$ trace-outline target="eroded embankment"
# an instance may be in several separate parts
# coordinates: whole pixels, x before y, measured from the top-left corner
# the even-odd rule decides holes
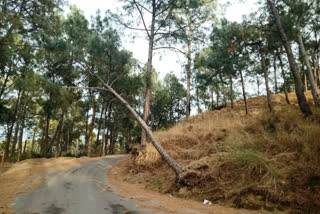
[[[125,166],[130,173],[126,179],[131,182],[144,184],[147,188],[164,193],[168,193],[185,198],[189,198],[200,201],[206,199],[233,207],[255,209],[264,209],[272,211],[279,210],[294,213],[320,213],[320,110],[312,106],[314,114],[311,118],[304,118],[297,105],[295,94],[290,94],[291,105],[286,105],[284,95],[273,95],[274,113],[268,112],[265,97],[248,99],[249,115],[245,115],[243,101],[237,102],[234,109],[228,107],[219,111],[205,112],[186,120],[166,131],[160,131],[155,133],[157,139],[173,158],[188,169],[195,172],[183,186],[175,181],[175,176],[154,148],[150,145],[143,149],[138,149],[132,159],[127,162]],[[311,93],[307,92],[308,102],[312,104]]]

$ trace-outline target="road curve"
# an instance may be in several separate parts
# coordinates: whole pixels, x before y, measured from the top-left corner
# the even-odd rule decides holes
[[[22,194],[18,196],[13,204],[14,211],[18,214],[149,214],[150,212],[137,210],[137,202],[124,200],[121,196],[115,194],[108,186],[106,172],[109,167],[118,160],[123,157],[111,157],[93,161],[81,163],[79,167],[74,167],[66,171],[58,172],[56,171],[48,173],[46,181],[42,183],[39,189],[34,192],[26,194]]]

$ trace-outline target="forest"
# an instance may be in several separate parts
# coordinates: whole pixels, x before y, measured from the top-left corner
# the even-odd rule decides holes
[[[271,94],[284,93],[295,91],[299,101],[299,106],[304,115],[309,117],[312,113],[304,95],[304,91],[311,89],[315,106],[320,106],[317,89],[320,84],[319,63],[319,1],[269,1],[262,3],[260,11],[247,17],[242,23],[230,22],[226,19],[216,20],[216,2],[196,1],[173,1],[127,2],[124,8],[127,13],[141,13],[134,22],[143,23],[142,29],[134,29],[134,24],[117,14],[106,13],[104,17],[99,10],[89,23],[80,10],[73,6],[67,16],[63,16],[62,1],[22,1],[2,1],[1,6],[1,88],[0,92],[3,162],[7,157],[14,161],[33,156],[92,155],[112,154],[116,151],[125,150],[132,143],[145,142],[145,137],[134,117],[130,116],[118,99],[104,87],[103,82],[110,86],[125,99],[153,130],[168,128],[179,121],[190,116],[191,106],[198,112],[222,108],[229,103],[233,106],[235,100],[242,99],[246,102],[247,96],[246,87],[257,88],[256,95],[267,94],[268,106],[272,112]],[[167,74],[164,80],[159,80],[152,66],[153,52],[161,48],[180,52],[186,57],[185,74],[183,81],[173,74]],[[133,58],[131,53],[121,46],[120,34],[114,26],[118,23],[134,30],[144,30],[149,43],[148,62],[143,66]],[[150,27],[145,24],[149,12],[153,17]],[[241,81],[241,92],[234,86]],[[246,86],[246,79],[250,79],[250,85]],[[265,88],[265,93],[260,90],[262,84]],[[249,111],[246,105],[245,112]]]
[[[262,97],[259,104],[266,103],[265,107],[271,115],[277,115],[280,111],[273,98],[282,93],[287,106],[292,106],[302,118],[303,123],[319,125],[320,51],[320,0],[273,0],[257,1],[258,10],[243,18],[243,22],[232,22],[220,15],[223,8],[217,0],[119,0],[123,7],[116,11],[98,11],[88,20],[82,11],[74,5],[67,6],[67,2],[60,0],[1,0],[0,5],[0,143],[1,165],[7,162],[18,162],[29,158],[76,157],[84,156],[95,157],[111,154],[127,153],[137,146],[143,149],[151,142],[180,179],[190,179],[191,171],[176,162],[177,157],[171,155],[170,146],[162,148],[159,137],[154,137],[153,132],[163,132],[184,121],[193,120],[193,115],[229,108],[234,109],[238,102],[242,102],[240,112],[249,118],[254,112],[249,100]],[[180,77],[173,72],[168,72],[162,79],[153,64],[154,58],[168,53],[173,52],[183,58],[183,73]],[[133,57],[133,53],[127,50],[122,41],[122,37],[129,36],[123,31],[130,31],[133,42],[138,31],[148,43],[148,48],[143,51],[147,57],[143,63]],[[319,142],[311,150],[319,155]],[[312,163],[316,166],[320,158],[316,158]],[[306,94],[312,92],[308,100]]]
[[[124,14],[112,14],[107,11],[104,17],[99,10],[89,23],[80,10],[73,6],[67,16],[63,15],[63,1],[14,1],[6,0],[1,2],[1,78],[0,103],[2,143],[2,162],[8,159],[15,161],[30,157],[47,157],[71,155],[85,155],[94,156],[113,153],[128,149],[130,144],[139,142],[144,143],[146,138],[139,125],[112,93],[108,92],[102,82],[106,83],[122,96],[153,130],[166,129],[181,120],[190,116],[191,111],[198,112],[222,108],[230,103],[233,107],[235,100],[242,99],[246,102],[248,96],[267,94],[268,106],[272,112],[271,94],[296,92],[299,102],[299,106],[304,115],[309,117],[312,113],[304,95],[304,91],[311,89],[315,106],[320,106],[317,89],[320,84],[319,59],[319,1],[262,1],[260,11],[247,17],[242,23],[230,22],[223,18],[218,20],[215,14],[217,10],[217,1],[127,1],[123,13],[133,14],[139,12],[135,21],[128,21]],[[152,65],[153,52],[160,49],[166,49],[179,52],[186,58],[185,73],[182,79],[173,74],[167,74],[163,80],[159,80]],[[147,64],[142,64],[133,58],[131,53],[121,46],[121,33],[115,25],[122,25],[133,30],[143,30],[149,43]],[[245,88],[254,88],[258,91],[249,95]],[[241,91],[234,85],[241,81]],[[244,111],[250,111],[246,105]],[[262,84],[266,91],[261,91]]]

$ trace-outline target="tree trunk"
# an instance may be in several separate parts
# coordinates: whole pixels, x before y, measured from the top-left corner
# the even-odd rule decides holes
[[[19,136],[18,147],[18,156],[17,161],[19,162],[21,159],[22,149],[23,139],[23,135],[24,131],[25,121],[23,120],[25,120],[24,116],[25,118],[25,113],[24,111],[23,116],[21,119],[21,124]]]
[[[86,110],[86,124],[85,139],[85,149],[87,152],[88,147],[89,137],[88,129],[89,131],[89,109],[91,108],[88,108],[87,112]]]
[[[127,108],[132,115],[137,121],[144,130],[149,137],[152,143],[162,157],[174,171],[179,179],[181,179],[181,176],[183,169],[176,161],[169,156],[169,155],[158,142],[153,135],[152,132],[149,127],[145,122],[134,110],[129,104],[129,103],[120,96],[114,89],[104,82],[101,78],[91,71],[90,70],[90,74],[93,75],[99,79],[99,80],[104,86],[110,92]]]
[[[229,76],[230,80],[230,95],[231,107],[233,110],[234,106],[233,93],[233,86],[232,75]]]
[[[276,60],[277,62],[276,58],[276,54],[274,54],[274,59],[273,64],[274,62],[273,66],[274,64],[274,85],[275,83],[274,87],[276,88],[274,88],[275,92],[276,95],[278,92],[277,76],[277,69]]]
[[[287,86],[287,82],[284,69],[284,65],[283,65],[281,57],[279,53],[278,54],[278,58],[280,63],[281,71],[282,76],[284,81],[284,91],[287,104],[291,104],[290,103],[288,95]]]
[[[30,157],[32,158],[32,153],[33,155],[34,149],[35,139],[36,131],[34,130],[32,141],[30,153]]]
[[[149,39],[148,61],[147,65],[146,80],[146,87],[145,96],[144,109],[143,120],[144,120],[147,125],[148,121],[150,109],[150,105],[152,86],[152,73],[153,69],[152,65],[153,55],[154,42],[155,30],[155,24],[156,8],[156,4],[154,0],[152,2],[153,7],[152,14],[151,27]],[[144,129],[142,129],[141,136],[141,144],[145,146],[147,142],[146,133]]]
[[[104,111],[103,104],[102,102],[101,109],[100,118],[98,124],[98,129],[97,136],[95,144],[97,147],[99,143],[99,139],[101,130],[101,123]]]
[[[43,126],[42,130],[42,134],[40,142],[40,154],[42,154],[43,156],[44,151],[45,147],[44,149],[44,144],[45,130],[45,126]]]
[[[96,109],[96,105],[94,101],[92,104],[93,115],[92,113],[92,119],[89,129],[89,134],[88,149],[88,157],[91,157],[92,156],[92,152],[93,136],[93,132],[95,125]]]
[[[110,141],[109,150],[108,154],[111,155],[115,152],[113,152],[114,150],[114,132],[112,128],[110,131]]]
[[[102,124],[103,128],[102,126],[102,143],[101,156],[105,156],[105,149],[106,145],[105,138],[106,131],[105,133],[106,129],[106,114],[107,108],[104,113],[104,120]]]
[[[56,158],[59,157],[60,152],[61,148],[61,143],[60,143],[62,131],[63,131],[64,117],[64,113],[62,113],[61,118],[59,121],[59,123],[57,127],[57,135],[56,139],[57,137],[56,144],[56,151],[55,156]],[[54,142],[54,139],[53,140]]]
[[[71,146],[73,143],[73,136],[74,124],[73,122],[68,130],[68,141],[66,145],[66,152],[68,153],[70,151],[71,154],[71,150],[69,150],[69,144]]]
[[[272,112],[273,112],[272,100],[269,86],[268,67],[267,69],[266,63],[265,54],[263,50],[261,48],[260,52],[261,60],[262,69],[264,74],[266,89],[267,93],[267,97],[268,107],[271,113]]]
[[[10,142],[12,135],[13,128],[15,123],[17,119],[17,115],[18,107],[21,97],[22,90],[20,89],[19,88],[18,97],[15,105],[15,109],[14,118],[12,121],[10,126],[9,127],[10,122],[8,123],[9,129],[8,127],[7,138],[5,144],[4,153],[2,157],[1,164],[1,166],[3,166],[9,154]]]
[[[191,113],[191,76],[192,58],[192,48],[193,32],[192,25],[193,24],[189,23],[188,30],[187,47],[188,45],[187,58],[187,64],[186,68],[187,76],[187,99],[186,114],[186,118],[189,118]]]
[[[11,158],[12,160],[15,155],[16,147],[16,145],[18,141],[18,136],[20,125],[20,121],[18,118],[18,120],[15,127],[14,136],[12,145],[11,150]]]
[[[44,141],[44,149],[43,153],[44,151],[43,155],[46,156],[48,151],[49,138],[49,134],[50,120],[50,114],[48,114],[46,120],[45,136]]]
[[[106,154],[106,149],[107,139],[106,135],[108,134],[108,129],[106,132],[107,126],[107,121],[108,121],[111,114],[111,112],[112,102],[110,102],[107,108],[105,108],[103,124],[103,128],[102,141],[103,146],[102,147],[102,153],[101,151],[102,156],[105,156]]]
[[[60,130],[63,120],[63,115],[62,113],[62,117],[59,121],[54,134],[53,138],[52,138],[49,146],[48,147],[46,152],[49,153],[51,151],[52,147],[54,144],[54,143],[56,140],[59,134]],[[57,147],[57,142],[56,145]]]
[[[220,97],[220,94],[218,86],[216,89],[216,103],[218,108],[219,104],[220,100],[219,101]]]
[[[313,62],[313,66],[314,70],[313,68],[313,73],[315,81],[315,83],[318,89],[319,84],[318,81],[319,78],[318,77],[318,63],[316,61],[315,56],[312,57]]]
[[[195,81],[196,85],[196,98],[197,108],[198,114],[202,112],[201,111],[199,99],[199,90],[197,80]]]
[[[15,152],[17,140],[18,140],[18,133],[22,126],[24,129],[24,121],[26,112],[26,108],[22,109],[22,100],[24,96],[24,92],[23,91],[20,98],[20,102],[18,104],[17,125],[17,126],[15,130],[14,141],[12,147],[11,156],[13,157]],[[21,155],[21,147],[19,152],[18,150],[18,156]],[[18,142],[21,143],[23,143],[22,142]],[[22,139],[20,140],[22,141]],[[24,112],[21,112],[22,111]],[[23,133],[23,130],[22,131]]]
[[[258,90],[257,95],[260,96],[260,80],[258,76],[256,77],[257,89]]]
[[[280,34],[281,39],[286,51],[291,70],[292,73],[295,81],[295,89],[299,105],[300,108],[305,117],[312,115],[312,112],[304,94],[302,81],[301,78],[300,74],[299,74],[296,62],[294,58],[290,44],[286,34],[282,26],[277,8],[276,8],[274,3],[273,0],[267,0],[268,3],[272,11],[277,28]]]
[[[104,153],[106,156],[108,149],[108,143],[110,139],[110,128],[106,130],[105,141],[105,148]],[[110,144],[109,145],[110,147]]]
[[[245,85],[242,71],[240,69],[240,73],[242,88],[243,96],[245,104],[245,111],[247,115],[248,113],[247,99],[246,96]]]
[[[23,149],[23,153],[21,154],[25,154],[26,152],[27,141],[28,142],[26,139],[25,142]]]
[[[303,41],[301,31],[299,24],[298,22],[297,24],[297,28],[298,34],[297,32],[298,39],[298,43],[301,55],[302,55],[302,59],[307,68],[306,72],[311,88],[311,90],[314,102],[316,106],[320,107],[320,103],[316,84],[313,75],[313,73],[311,65],[307,55],[306,52]]]
[[[306,71],[303,69],[303,73],[304,83],[304,91],[307,92],[308,90],[308,84]]]

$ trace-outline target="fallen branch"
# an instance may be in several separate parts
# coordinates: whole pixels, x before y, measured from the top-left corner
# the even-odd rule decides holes
[[[91,75],[95,77],[102,83],[105,88],[97,87],[94,89],[106,90],[112,93],[129,111],[134,117],[140,125],[146,132],[146,133],[149,137],[150,138],[153,145],[160,154],[162,157],[174,171],[176,173],[177,177],[180,181],[181,177],[183,171],[184,171],[182,167],[169,155],[157,141],[153,135],[152,132],[148,126],[145,122],[135,111],[124,98],[122,98],[120,94],[119,94],[109,85],[100,77],[94,72],[92,71],[90,67],[87,67],[88,71]]]

